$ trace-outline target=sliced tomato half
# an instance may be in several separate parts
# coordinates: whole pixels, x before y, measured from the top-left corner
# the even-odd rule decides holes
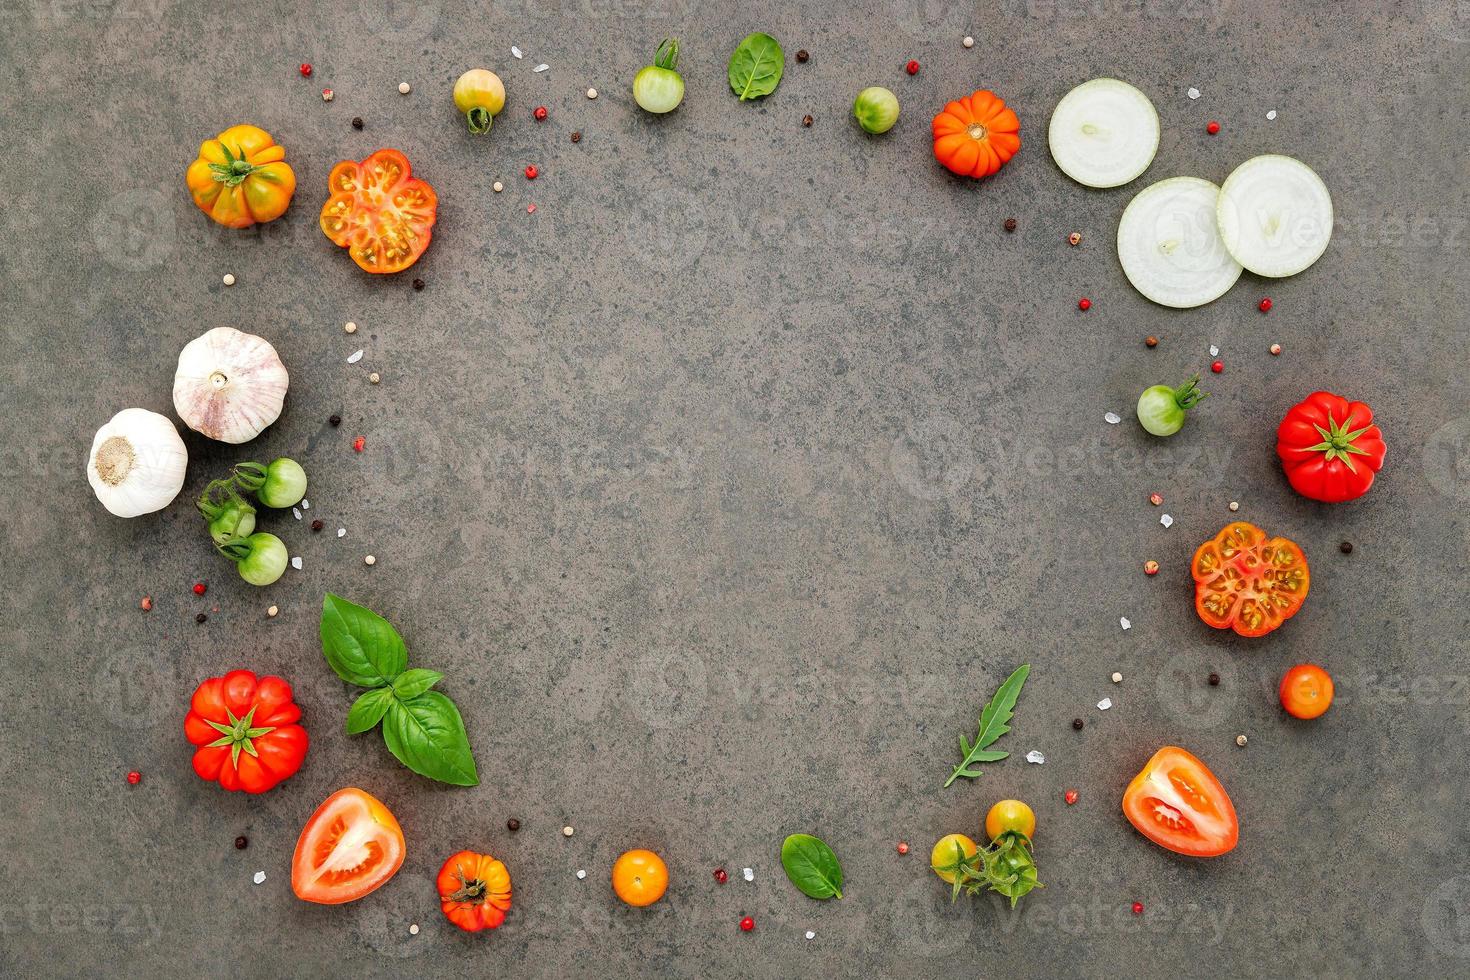
[[[1125,815],[1137,830],[1152,841],[1173,852],[1196,857],[1214,857],[1230,851],[1238,843],[1239,825],[1233,805],[1221,783],[1201,761],[1182,748],[1167,746],[1158,751],[1128,786],[1122,804]]]
[[[384,804],[360,788],[344,788],[331,795],[311,816],[298,839],[292,863],[292,889],[299,898],[321,904],[341,904],[363,897],[388,881],[401,868],[405,855],[404,838],[399,824]]]
[[[1233,522],[1197,549],[1190,567],[1196,586],[1196,611],[1202,620],[1216,629],[1232,629],[1241,636],[1256,637],[1272,632],[1299,611],[1309,591],[1310,575],[1305,555],[1296,543],[1281,537],[1269,538],[1262,529],[1248,522]]]
[[[371,273],[397,273],[414,264],[430,244],[437,211],[437,195],[427,182],[412,176],[410,163],[398,149],[380,149],[361,162],[348,160],[339,162],[328,175],[330,196],[320,213],[320,226],[329,239],[346,249],[359,267]]]

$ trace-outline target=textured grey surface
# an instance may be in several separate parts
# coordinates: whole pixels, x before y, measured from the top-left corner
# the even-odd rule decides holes
[[[0,713],[0,972],[10,976],[631,975],[1145,976],[1302,974],[1463,976],[1470,967],[1470,883],[1465,822],[1470,431],[1465,107],[1470,100],[1470,16],[1452,0],[1399,3],[888,3],[536,2],[325,5],[6,1],[0,11],[0,272],[4,709]],[[1168,175],[1222,179],[1238,161],[1267,150],[1301,156],[1327,180],[1337,206],[1336,238],[1314,269],[1281,283],[1245,278],[1213,306],[1177,313],[1144,302],[1118,270],[1111,238],[1131,192]],[[169,410],[176,352],[203,329],[226,323],[267,336],[293,373],[285,416],[242,454],[191,435],[186,492],[162,515],[123,522],[101,511],[82,476],[92,431],[123,406]],[[323,664],[315,624],[327,589],[381,610],[461,705],[480,764],[478,789],[441,788],[399,768],[376,738],[340,734],[350,695]],[[314,741],[303,772],[263,798],[227,794],[194,778],[179,721],[197,680],[243,664],[293,681]],[[387,144],[403,149],[442,201],[432,249],[408,277],[370,279],[315,227],[330,166]],[[1306,609],[1275,636],[1249,643],[1211,633],[1191,610],[1188,555],[1226,522],[1231,498],[1246,517],[1305,546],[1314,578]],[[298,457],[310,471],[312,511],[346,538],[263,515],[306,564],[269,589],[249,588],[212,552],[188,502],[211,476],[244,455]],[[288,862],[300,824],[327,793],[354,783],[386,800],[408,832],[408,863],[381,891],[349,907],[310,907],[290,895]],[[1092,193],[1064,179],[1045,152],[1045,120],[1067,88],[1097,74],[1128,78],[1155,99],[1164,129],[1158,159],[1133,187]],[[1390,444],[1390,467],[1367,499],[1336,508],[1297,498],[1279,474],[1271,434],[1285,408],[1319,386],[1373,403]],[[1228,786],[1244,825],[1239,849],[1218,861],[1179,860],[1140,838],[1118,813],[1121,790],[1156,746],[1190,747]],[[249,233],[218,230],[191,206],[181,176],[200,139],[241,120],[262,124],[287,146],[300,188],[285,219]],[[1037,807],[1043,890],[1012,917],[988,901],[949,905],[923,854],[1006,795]],[[931,161],[927,121],[945,98],[993,87],[1021,113],[1024,149],[993,181],[955,181]],[[515,878],[515,913],[499,934],[465,938],[442,923],[430,876],[461,846],[502,855]],[[1003,762],[975,783],[939,789],[983,698],[1021,661],[1034,664]],[[1138,390],[1206,367],[1214,343],[1227,364],[1183,434],[1163,444],[1130,421]],[[848,897],[818,905],[787,886],[776,859],[781,837],[818,832],[844,859]],[[738,105],[722,78],[729,49],[750,29],[786,44],[787,76],[772,98]],[[627,82],[668,33],[683,38],[686,105],[665,119],[637,112]],[[605,882],[616,853],[640,844],[663,852],[675,877],[666,901],[643,913],[620,908]],[[469,138],[447,100],[455,76],[475,64],[502,72],[511,101],[490,137]],[[1279,672],[1309,659],[1336,675],[1339,703],[1317,724],[1290,723],[1274,702]],[[858,133],[846,107],[865,84],[892,86],[905,114],[886,138]]]

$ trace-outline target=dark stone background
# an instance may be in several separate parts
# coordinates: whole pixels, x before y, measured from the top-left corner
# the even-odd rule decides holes
[[[6,0],[0,12],[0,390],[5,480],[0,748],[0,973],[13,976],[727,975],[1030,976],[1464,975],[1470,967],[1470,886],[1465,826],[1470,428],[1466,118],[1470,15],[1452,0],[1399,3],[1088,2],[731,4],[703,0],[202,5],[169,0]],[[1244,279],[1216,304],[1184,313],[1149,305],[1121,276],[1112,237],[1130,194],[1167,175],[1222,178],[1250,155],[1299,155],[1333,190],[1338,229],[1322,261],[1293,280]],[[190,435],[190,482],[166,513],[125,523],[102,512],[82,474],[92,432],[124,406],[167,412],[177,350],[222,323],[266,335],[293,373],[285,416],[240,452]],[[439,787],[400,768],[377,739],[340,733],[351,697],[322,661],[315,625],[327,589],[381,610],[464,710],[483,781],[475,790]],[[303,772],[260,799],[228,794],[193,777],[179,722],[197,681],[241,664],[294,682],[314,741]],[[330,165],[386,145],[403,149],[443,202],[432,248],[408,277],[368,278],[316,230]],[[1232,498],[1244,517],[1305,546],[1314,578],[1305,611],[1271,638],[1249,643],[1205,629],[1191,609],[1188,556],[1227,521]],[[310,471],[312,514],[350,533],[313,536],[288,515],[261,515],[306,562],[269,589],[247,587],[211,550],[188,501],[232,460],[296,456]],[[300,824],[327,793],[355,783],[386,800],[408,833],[408,862],[392,883],[354,906],[313,907],[292,898],[287,866]],[[1132,187],[1093,193],[1061,176],[1044,146],[1048,114],[1066,89],[1097,74],[1126,78],[1153,97],[1164,127],[1156,162]],[[1273,428],[1290,403],[1323,386],[1369,401],[1381,416],[1391,462],[1369,497],[1322,507],[1292,493],[1273,458]],[[1172,742],[1194,750],[1228,786],[1244,825],[1238,850],[1214,862],[1176,858],[1142,839],[1119,814],[1121,790],[1155,748]],[[181,177],[200,140],[241,120],[260,123],[287,146],[300,188],[285,219],[248,233],[223,232],[193,209]],[[1043,890],[1012,916],[988,900],[953,905],[924,866],[928,846],[1009,795],[1036,806]],[[955,181],[932,162],[927,122],[943,101],[981,86],[1001,92],[1022,116],[1024,149],[993,181]],[[461,846],[502,855],[515,877],[515,913],[500,934],[465,938],[442,922],[430,876]],[[1002,762],[976,782],[941,790],[957,743],[996,684],[1020,661],[1034,665]],[[1182,435],[1161,443],[1131,423],[1138,391],[1206,368],[1213,343],[1227,366]],[[844,859],[847,898],[818,905],[788,886],[776,860],[781,837],[796,830],[820,833]],[[751,29],[783,41],[788,73],[773,97],[738,105],[723,80],[729,50]],[[644,913],[619,907],[605,882],[615,854],[640,844],[663,852],[675,876],[667,899]],[[665,119],[636,111],[628,82],[672,33],[683,38],[686,105]],[[489,137],[470,138],[448,100],[457,74],[479,64],[503,73],[511,101]],[[1334,672],[1339,702],[1319,723],[1292,723],[1275,704],[1275,680],[1305,659]],[[869,83],[894,88],[904,116],[885,138],[859,133],[847,105]]]

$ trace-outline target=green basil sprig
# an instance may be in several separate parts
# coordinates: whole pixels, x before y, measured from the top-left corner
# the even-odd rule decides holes
[[[843,872],[835,854],[827,844],[815,836],[804,834],[792,834],[784,840],[781,850],[781,863],[792,884],[809,897],[817,899],[842,898]]]
[[[391,624],[383,616],[328,592],[324,599],[320,630],[324,654],[330,666],[345,682],[369,689],[356,700],[347,714],[346,731],[358,735],[382,724],[385,743],[395,757],[414,772],[439,781],[462,786],[478,785],[478,776],[462,719],[454,703],[446,695],[431,689],[444,676],[432,670],[408,667],[407,646]]]
[[[781,79],[784,68],[784,54],[778,42],[767,34],[756,32],[745,37],[731,55],[727,72],[730,85],[741,101],[762,97],[774,92]]]

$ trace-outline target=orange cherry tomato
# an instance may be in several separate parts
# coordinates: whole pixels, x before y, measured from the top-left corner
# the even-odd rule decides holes
[[[978,852],[978,846],[975,841],[962,834],[955,833],[944,836],[936,842],[931,851],[931,869],[943,880],[950,884],[954,883],[962,866]]]
[[[1020,148],[1019,121],[1015,112],[1007,107],[1003,100],[988,90],[979,90],[969,96],[947,103],[943,111],[934,117],[932,124],[933,151],[937,161],[956,174],[978,178],[995,174]]]
[[[320,226],[328,238],[346,249],[359,267],[371,273],[397,273],[413,265],[430,245],[437,209],[437,197],[429,183],[412,176],[410,163],[399,150],[380,149],[361,162],[340,161],[329,174],[329,197],[320,214]]]
[[[1217,629],[1232,629],[1241,636],[1256,637],[1272,632],[1299,611],[1309,591],[1310,575],[1305,555],[1297,544],[1285,538],[1269,538],[1261,528],[1247,522],[1233,522],[1197,549],[1190,565],[1196,588],[1195,608],[1202,621]]]
[[[298,840],[292,862],[292,888],[298,898],[321,904],[341,904],[363,897],[387,882],[403,864],[405,853],[404,838],[399,824],[384,804],[360,788],[344,788],[329,796],[309,818]]]
[[[1007,831],[1015,831],[1030,840],[1035,835],[1036,819],[1033,811],[1027,804],[1018,800],[1002,800],[990,808],[985,819],[985,833],[990,840],[994,841]]]
[[[1283,676],[1279,689],[1279,695],[1283,708],[1292,716],[1301,719],[1315,719],[1325,713],[1331,705],[1334,694],[1334,686],[1331,676],[1322,668],[1312,664],[1301,664],[1292,668]]]
[[[511,881],[506,865],[490,856],[466,850],[458,852],[447,859],[438,874],[436,883],[444,915],[460,929],[471,932],[497,928],[505,921],[506,913],[511,907]]]
[[[1167,746],[1157,751],[1126,789],[1122,804],[1125,815],[1137,830],[1152,841],[1176,853],[1199,857],[1219,856],[1233,849],[1238,842],[1239,824],[1232,804],[1224,788],[1204,763],[1182,748]]]
[[[651,850],[635,849],[623,853],[614,864],[612,872],[612,882],[614,890],[618,897],[630,906],[643,907],[654,903],[665,894],[668,883],[668,871],[662,859]]]

